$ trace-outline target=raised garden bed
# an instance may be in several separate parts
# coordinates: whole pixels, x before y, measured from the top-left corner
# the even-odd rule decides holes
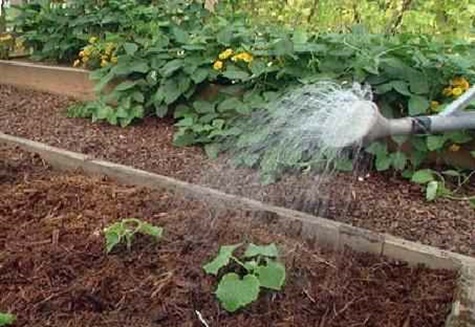
[[[368,326],[444,326],[455,298],[455,305],[446,326],[471,326],[469,297],[474,295],[472,260],[453,254],[430,253],[423,247],[411,247],[396,239],[386,239],[386,250],[392,257],[405,256],[413,263],[420,263],[422,258],[430,264],[439,266],[443,261],[449,270],[429,270],[379,256],[354,252],[350,249],[334,246],[333,250],[305,242],[301,236],[295,238],[290,230],[260,221],[249,210],[221,209],[212,204],[184,198],[167,192],[122,185],[105,179],[51,170],[40,157],[2,145],[1,152],[2,213],[1,220],[0,310],[13,310],[18,316],[18,326],[200,326],[197,310],[211,326],[272,325],[299,326],[351,326],[357,324]],[[243,241],[267,244],[273,242],[279,244],[287,270],[287,281],[281,293],[263,293],[258,301],[238,313],[230,314],[221,309],[213,295],[215,279],[204,274],[202,264],[208,261],[221,245],[237,243]],[[124,217],[136,217],[163,227],[165,237],[156,244],[145,238],[139,238],[130,251],[122,249],[106,256],[102,228]],[[87,171],[101,173],[115,171],[117,176],[146,183],[146,178],[139,178],[139,172],[105,163],[83,160],[79,156],[24,141],[22,146],[43,154],[44,158],[63,168],[72,168],[82,162]],[[357,235],[348,245],[360,249],[365,239]],[[188,187],[188,191],[198,197],[206,194]],[[186,190],[183,182],[168,180]],[[219,193],[209,195],[216,200]],[[147,183],[154,184],[151,175]]]
[[[469,205],[453,201],[442,200],[432,203],[424,202],[420,187],[390,176],[378,174],[368,176],[339,175],[325,184],[309,176],[288,176],[275,185],[262,186],[255,173],[243,170],[232,170],[218,162],[208,160],[199,148],[176,148],[171,143],[173,128],[171,121],[149,118],[141,124],[124,129],[102,124],[92,124],[86,120],[68,119],[63,112],[72,100],[64,97],[0,86],[0,131],[86,154],[92,157],[104,159],[187,181],[217,188],[228,193],[246,196],[269,203],[306,212],[380,232],[390,233],[407,239],[470,255],[475,255],[475,222],[472,209]]]

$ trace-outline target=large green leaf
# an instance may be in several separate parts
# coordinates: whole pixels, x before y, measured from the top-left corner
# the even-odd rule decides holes
[[[278,291],[281,290],[286,278],[286,272],[285,267],[282,263],[271,260],[269,260],[266,266],[257,266],[256,273],[258,277],[261,288],[262,287]]]
[[[430,106],[430,103],[428,99],[424,97],[416,95],[413,95],[409,100],[408,106],[409,114],[412,116],[421,115],[419,114],[424,114]]]
[[[136,53],[138,49],[138,45],[134,43],[126,43],[123,45],[124,49],[128,55],[132,55]]]
[[[428,169],[421,169],[423,170],[419,170],[414,173],[411,179],[411,181],[419,184],[425,184],[429,182],[434,180],[434,175],[432,170]]]
[[[240,246],[243,244],[241,243],[237,244],[224,246],[221,246],[217,256],[210,262],[204,265],[204,269],[206,273],[210,274],[217,275],[220,269],[228,264],[232,256],[234,251]]]
[[[247,248],[243,256],[247,258],[252,257],[259,256],[270,257],[274,257],[274,258],[278,256],[278,250],[275,244],[273,243],[263,246],[256,245],[252,243],[250,243]]]
[[[429,151],[438,151],[442,149],[443,148],[446,141],[446,137],[442,135],[431,135],[429,136],[428,136],[426,141],[427,147]]]
[[[403,152],[397,151],[399,152],[392,153],[390,154],[391,162],[392,166],[397,170],[402,171],[406,166],[407,161],[407,157]]]
[[[229,273],[224,275],[219,284],[216,293],[216,295],[223,307],[225,309],[229,312],[234,312],[240,308],[245,306],[257,300],[260,288],[260,283],[257,277],[251,274],[245,276],[241,279],[236,273]]]
[[[176,59],[168,62],[161,68],[160,73],[163,77],[169,77],[178,70],[183,67],[183,63],[184,63],[182,59]]]
[[[426,189],[426,198],[428,201],[432,201],[436,199],[438,190],[439,188],[439,182],[435,181],[430,181],[427,186]]]
[[[226,70],[222,75],[226,78],[230,79],[231,80],[244,80],[248,78],[249,77],[249,73],[246,72],[241,70]]]

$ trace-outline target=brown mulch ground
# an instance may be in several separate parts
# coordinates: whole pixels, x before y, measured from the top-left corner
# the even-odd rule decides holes
[[[432,271],[421,267],[411,268],[399,262],[393,262],[381,257],[359,254],[346,250],[342,253],[333,253],[269,231],[266,226],[246,223],[246,213],[237,211],[217,212],[203,203],[181,199],[168,194],[118,184],[108,181],[76,174],[52,171],[36,156],[0,145],[0,312],[11,311],[19,317],[15,326],[90,326],[142,326],[203,326],[194,310],[199,311],[210,326],[315,326],[433,327],[443,326],[453,298],[456,273],[447,271]],[[283,291],[278,293],[262,292],[259,300],[247,308],[231,315],[222,310],[212,293],[216,282],[215,278],[205,275],[201,267],[215,254],[220,245],[243,241],[262,243],[277,242],[287,269],[287,280]],[[107,256],[104,252],[103,228],[112,222],[125,217],[136,217],[165,228],[164,238],[156,244],[145,238],[138,238],[130,251],[119,249]]]
[[[17,89],[0,85],[0,131],[10,134],[25,137],[63,148],[84,153],[192,182],[207,185],[229,192],[323,216],[380,232],[386,232],[397,236],[465,254],[475,255],[475,213],[468,203],[441,199],[433,203],[427,203],[419,187],[399,178],[380,174],[372,174],[359,181],[358,176],[347,174],[338,175],[329,182],[320,182],[313,177],[305,175],[287,176],[280,182],[269,186],[262,186],[256,173],[245,170],[234,170],[217,162],[207,160],[201,149],[192,147],[186,148],[174,148],[171,143],[173,132],[172,121],[149,118],[139,125],[124,129],[102,124],[93,124],[86,120],[65,118],[64,111],[71,100],[48,94]],[[475,177],[471,182],[475,188]]]

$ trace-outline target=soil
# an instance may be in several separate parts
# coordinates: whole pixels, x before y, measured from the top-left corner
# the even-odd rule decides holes
[[[217,211],[205,204],[176,197],[166,193],[118,184],[108,180],[88,177],[79,174],[53,171],[37,156],[0,145],[0,311],[14,313],[19,317],[15,326],[91,326],[142,326],[205,326],[197,317],[197,310],[210,326],[317,326],[432,327],[443,326],[452,301],[456,282],[456,272],[409,267],[403,263],[365,254],[358,254],[346,249],[339,253],[312,246],[270,230],[265,225],[249,224],[249,213],[237,211]],[[277,243],[287,270],[286,284],[282,292],[262,291],[258,301],[234,314],[229,314],[221,308],[213,294],[217,280],[205,274],[201,266],[211,259],[221,245],[247,241],[262,244]],[[131,249],[117,248],[110,255],[105,254],[102,230],[110,223],[125,217],[135,217],[164,228],[164,237],[157,243],[143,236],[135,239]]]
[[[104,124],[94,124],[87,120],[66,118],[65,112],[72,99],[0,85],[0,131],[42,142],[55,146],[143,169],[194,183],[198,183],[220,189],[226,192],[245,196],[266,202],[299,210],[380,232],[385,232],[414,241],[469,255],[475,255],[475,220],[474,209],[466,202],[441,199],[430,203],[426,202],[421,188],[396,176],[376,173],[360,170],[357,174],[337,174],[329,180],[321,181],[318,177],[304,174],[286,176],[277,183],[265,186],[260,183],[258,173],[243,169],[233,169],[219,161],[208,160],[201,149],[196,147],[178,148],[172,145],[174,128],[172,120],[148,118],[139,124],[124,129]],[[466,186],[475,191],[475,177]]]

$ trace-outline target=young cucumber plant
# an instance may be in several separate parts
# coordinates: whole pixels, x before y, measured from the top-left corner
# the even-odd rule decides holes
[[[163,228],[155,226],[149,223],[140,220],[135,218],[129,218],[113,224],[104,229],[104,233],[106,242],[106,252],[109,253],[114,247],[122,242],[125,242],[128,249],[131,247],[134,236],[138,233],[145,235],[151,236],[157,240],[161,238],[163,232]]]
[[[475,207],[475,196],[470,196],[460,197],[455,195],[460,188],[468,181],[475,172],[474,171],[467,175],[454,170],[447,170],[440,173],[430,169],[422,169],[415,172],[412,176],[411,181],[425,186],[426,200],[432,201],[438,198],[443,197],[449,198],[455,200],[469,201],[470,204]],[[443,176],[455,178],[457,179],[457,188],[454,190],[450,190],[446,185],[446,178]]]
[[[11,325],[15,322],[16,318],[13,314],[7,313],[0,313],[0,326],[6,326]]]
[[[286,272],[285,267],[282,263],[278,261],[278,250],[274,243],[264,246],[260,246],[250,243],[241,259],[233,255],[233,252],[243,244],[241,243],[232,245],[221,246],[218,255],[210,262],[204,265],[205,273],[217,276],[220,270],[226,267],[228,268],[228,272],[223,275],[217,287],[215,294],[225,310],[229,312],[233,312],[257,300],[261,288],[264,288],[277,291],[281,290],[286,278]],[[241,268],[237,272],[229,271],[231,261],[235,263]]]

